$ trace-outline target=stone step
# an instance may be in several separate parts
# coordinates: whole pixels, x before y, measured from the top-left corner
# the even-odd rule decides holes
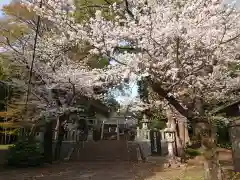
[[[129,144],[127,141],[121,140],[117,141],[113,140],[101,140],[103,141],[93,142],[85,142],[83,147],[79,146],[79,150],[74,150],[71,156],[70,160],[89,161],[138,161],[139,159],[138,145],[133,143]],[[63,146],[63,156],[67,157],[67,155],[70,150],[73,146],[73,144],[67,144],[65,143],[61,146]]]

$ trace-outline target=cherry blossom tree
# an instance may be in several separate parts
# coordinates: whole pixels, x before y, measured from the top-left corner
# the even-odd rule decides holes
[[[80,75],[84,68],[85,74],[96,72],[99,76],[103,74],[104,78],[108,83],[118,79],[124,79],[127,73],[133,73],[142,76],[148,76],[153,84],[153,89],[156,82],[161,82],[161,86],[168,97],[173,97],[177,98],[182,94],[193,89],[197,90],[196,94],[201,93],[205,95],[205,99],[209,101],[218,98],[225,98],[224,96],[228,90],[236,88],[239,83],[238,77],[232,78],[228,70],[229,64],[235,64],[240,61],[235,58],[238,47],[239,27],[238,21],[239,17],[238,11],[231,6],[224,5],[221,1],[146,1],[128,1],[128,5],[125,9],[117,8],[118,4],[111,6],[113,12],[117,11],[120,15],[115,18],[115,21],[108,21],[101,17],[101,11],[96,11],[96,17],[83,24],[75,23],[71,15],[70,9],[74,10],[74,7],[68,9],[68,13],[63,9],[62,5],[68,2],[62,1],[48,1],[48,6],[40,8],[36,6],[34,8],[37,12],[55,22],[60,32],[54,36],[48,37],[39,44],[39,54],[44,61],[52,65],[52,60],[56,64],[60,61],[62,64],[59,72],[64,71],[64,63],[68,61],[64,56],[64,48],[69,46],[86,42],[91,43],[94,48],[89,51],[92,53],[100,53],[117,62],[114,66],[110,66],[101,72],[95,69],[87,72],[85,65],[80,67],[75,64],[72,65],[75,69],[81,69]],[[119,44],[123,41],[129,41],[132,48],[136,49],[136,52],[130,52],[118,53]],[[65,75],[57,75],[57,79],[61,78],[65,80],[77,72],[73,72],[70,64],[65,67],[70,72]],[[58,52],[60,57],[58,60],[54,57]],[[89,82],[81,79],[77,84],[81,82]],[[29,8],[35,4],[28,4]]]
[[[116,85],[128,79],[146,77],[153,91],[164,98],[165,102],[192,122],[200,122],[206,124],[205,129],[201,129],[202,142],[208,150],[212,150],[214,145],[211,138],[212,134],[210,129],[211,119],[208,112],[203,109],[202,103],[223,101],[234,98],[240,94],[231,92],[239,88],[240,80],[239,71],[230,72],[230,67],[240,64],[238,56],[240,31],[240,14],[233,4],[227,5],[221,0],[127,0],[108,6],[112,13],[117,14],[114,20],[109,20],[103,17],[101,11],[97,10],[94,17],[80,24],[75,22],[73,15],[75,8],[71,1],[61,0],[46,0],[42,8],[37,7],[37,1],[25,2],[26,6],[33,9],[40,15],[53,22],[56,28],[50,36],[46,36],[39,41],[38,50],[38,58],[35,68],[50,85],[60,85],[66,88],[66,83],[71,82],[84,94],[93,95],[95,86],[106,88]],[[88,42],[92,47],[88,53],[97,54],[106,57],[111,61],[115,61],[114,65],[110,65],[103,69],[89,69],[83,61],[75,63],[70,59],[62,48],[79,45]],[[207,168],[211,174],[207,179],[219,179],[215,166],[208,161]],[[198,107],[190,109],[183,98],[198,99]],[[119,44],[124,41],[129,43],[129,49],[122,53]],[[211,151],[214,156],[215,151]]]

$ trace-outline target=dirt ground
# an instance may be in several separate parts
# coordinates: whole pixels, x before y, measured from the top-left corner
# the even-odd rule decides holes
[[[34,168],[13,170],[4,172],[1,172],[0,179],[5,180],[34,180],[32,179],[41,180],[54,180],[52,179],[61,180],[122,180],[166,180],[170,179],[177,180],[181,175],[182,177],[187,173],[193,174],[195,173],[191,173],[191,169],[190,167],[184,170],[181,168],[173,170],[163,170],[162,167],[156,165],[156,164],[148,162],[144,163],[138,163],[120,162],[112,163],[114,162],[84,163],[68,162],[70,163],[63,163],[42,168]],[[199,175],[193,177],[194,179],[199,180]]]
[[[165,160],[163,157],[152,157],[146,163],[114,162],[67,162],[44,167],[40,168],[34,168],[11,170],[2,170],[1,172],[0,180],[55,180],[53,179],[60,180],[203,180],[203,169],[199,162],[202,161],[198,158],[189,162],[188,166],[183,166],[179,168],[173,169],[164,169],[163,164]],[[221,155],[222,162],[228,162],[224,169],[231,168],[231,152],[223,152]]]

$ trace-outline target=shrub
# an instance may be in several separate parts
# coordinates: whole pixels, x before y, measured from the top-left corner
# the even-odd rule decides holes
[[[228,125],[225,121],[221,120],[217,119],[219,120],[215,120],[214,123],[216,130],[216,134],[217,146],[221,148],[231,149],[231,142],[229,132]]]
[[[201,155],[201,152],[195,149],[190,148],[186,148],[185,152],[187,156],[189,156],[191,158]]]
[[[31,167],[38,166],[42,165],[44,161],[43,156],[43,152],[41,144],[33,138],[31,137],[24,137],[15,143],[13,146],[9,147],[9,150],[7,158],[7,165],[17,167]]]
[[[231,150],[232,148],[231,142],[227,143],[225,143],[217,144],[218,147],[227,149]]]

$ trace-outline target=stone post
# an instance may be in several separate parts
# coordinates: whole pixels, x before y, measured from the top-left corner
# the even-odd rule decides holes
[[[173,157],[175,156],[174,152],[174,148],[175,136],[174,138],[175,134],[175,131],[173,129],[169,128],[165,128],[164,131],[168,147],[168,153],[169,157]]]
[[[148,120],[145,114],[144,113],[143,118],[142,129],[148,129]]]
[[[41,131],[37,133],[39,134],[36,136],[36,140],[42,142],[44,142],[44,132]]]
[[[120,140],[119,127],[119,120],[117,118],[117,130],[116,128],[117,132],[117,140]]]
[[[140,128],[138,126],[136,132],[137,130],[137,139],[141,138],[140,137]]]
[[[88,141],[93,141],[93,131],[90,131],[87,138]]]
[[[232,153],[233,161],[234,171],[236,172],[240,172],[240,120],[236,120],[236,121],[231,122],[229,126],[230,137],[232,145]]]

